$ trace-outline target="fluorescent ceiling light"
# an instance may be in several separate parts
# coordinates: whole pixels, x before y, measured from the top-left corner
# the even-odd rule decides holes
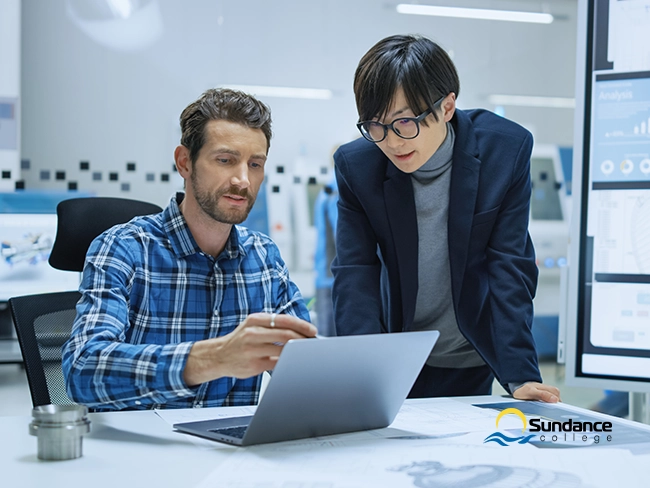
[[[289,87],[267,86],[241,85],[223,85],[224,87],[249,93],[258,96],[263,96],[287,98],[314,99],[320,99],[324,100],[331,99],[333,95],[332,91],[327,89],[303,88]]]
[[[424,15],[476,19],[537,23],[548,24],[553,22],[553,17],[551,14],[530,12],[465,8],[426,5],[404,4],[400,4],[396,7],[398,13],[405,14]]]
[[[525,106],[532,107],[566,108],[575,108],[575,98],[561,97],[528,96],[506,95],[492,94],[488,98],[488,102],[495,105]]]

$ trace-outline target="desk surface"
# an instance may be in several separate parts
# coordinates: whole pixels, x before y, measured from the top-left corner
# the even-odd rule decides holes
[[[21,352],[19,344],[17,339],[11,339],[0,339],[0,363],[20,363],[23,361]]]
[[[37,438],[28,434],[31,416],[19,417],[0,417],[0,430],[2,434],[0,452],[0,478],[12,481],[7,486],[50,488],[80,486],[78,479],[84,480],[90,486],[101,488],[114,488],[118,486],[193,487],[206,477],[233,448],[215,445],[213,450],[198,448],[189,437],[173,432],[172,428],[152,411],[88,414],[91,421],[91,433],[83,439],[83,457],[74,460],[62,461],[40,461],[37,457]]]
[[[447,469],[447,483],[434,486],[461,486],[450,482],[460,474],[469,476],[470,468],[485,473],[502,465],[502,472],[518,470],[519,481],[510,478],[508,484],[489,484],[480,486],[533,486],[521,483],[522,476],[533,475],[538,479],[536,487],[554,486],[540,481],[545,476],[565,476],[563,487],[584,486],[614,486],[606,474],[594,472],[585,475],[585,470],[610,468],[602,466],[609,462],[614,471],[606,471],[616,479],[634,472],[634,477],[619,486],[635,486],[636,480],[650,477],[650,454],[632,454],[626,450],[595,446],[589,448],[557,449],[540,449],[530,446],[498,446],[484,444],[485,436],[495,430],[496,411],[492,411],[482,432],[452,434],[445,427],[444,417],[453,422],[465,421],[469,407],[482,416],[488,410],[472,408],[470,404],[509,401],[495,396],[447,399],[408,400],[391,428],[367,433],[365,438],[350,434],[308,442],[297,441],[242,448],[211,442],[174,432],[168,421],[153,411],[123,412],[90,414],[91,433],[83,439],[83,457],[76,460],[49,462],[36,459],[37,439],[27,433],[31,417],[0,417],[0,485],[47,488],[80,486],[80,481],[99,488],[121,486],[186,487],[232,486],[245,487],[261,486],[256,477],[267,475],[268,488],[287,486],[283,477],[290,471],[309,484],[295,485],[309,487],[331,475],[330,488],[364,486],[354,481],[360,472],[371,486],[412,486],[417,473],[387,475],[376,464],[388,455],[393,457],[391,464],[405,463],[414,451],[427,458],[430,465],[443,463],[448,468],[455,464],[457,469]],[[338,455],[342,472],[336,473],[336,469],[321,472],[309,471],[309,459],[336,460]],[[650,447],[650,427],[609,417],[647,433]],[[375,473],[379,480],[402,475],[404,482],[399,485],[386,481],[376,485]],[[455,462],[449,460],[450,452],[464,453]],[[224,409],[205,409],[223,414]],[[375,464],[362,461],[371,456]],[[192,415],[192,409],[177,414]],[[413,422],[421,424],[421,428],[413,429]],[[479,486],[468,481],[464,486]],[[296,464],[294,469],[291,464],[294,455]],[[215,483],[222,474],[226,478]]]

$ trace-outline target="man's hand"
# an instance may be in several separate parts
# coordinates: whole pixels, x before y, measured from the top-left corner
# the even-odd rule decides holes
[[[560,401],[560,391],[556,387],[536,382],[528,382],[513,392],[513,398],[521,400],[536,400],[551,403],[555,403]]]
[[[231,333],[222,337],[196,342],[192,348],[184,372],[184,380],[190,387],[222,377],[248,378],[274,368],[284,344],[293,339],[314,338],[317,332],[316,327],[308,322],[293,316],[281,314],[254,313],[250,315]]]

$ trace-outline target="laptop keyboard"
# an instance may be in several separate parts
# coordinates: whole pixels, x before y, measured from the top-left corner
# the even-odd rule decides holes
[[[245,425],[243,426],[239,426],[211,429],[208,431],[217,433],[236,438],[243,439],[245,433],[249,425]]]

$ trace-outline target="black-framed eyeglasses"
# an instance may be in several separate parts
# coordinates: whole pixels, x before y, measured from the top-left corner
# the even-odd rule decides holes
[[[395,119],[389,124],[383,124],[377,121],[363,121],[356,124],[364,138],[371,142],[377,143],[383,141],[387,136],[389,128],[398,136],[404,139],[414,139],[419,135],[420,129],[420,124],[427,116],[433,112],[432,108],[429,108],[417,117],[404,117]],[[434,108],[438,106],[445,98],[444,96],[434,103]]]

